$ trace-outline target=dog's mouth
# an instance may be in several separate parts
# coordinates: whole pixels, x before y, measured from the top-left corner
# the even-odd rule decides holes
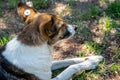
[[[72,37],[74,35],[77,28],[71,25],[68,25],[68,26],[65,32],[61,37],[60,35],[60,39],[64,39]]]

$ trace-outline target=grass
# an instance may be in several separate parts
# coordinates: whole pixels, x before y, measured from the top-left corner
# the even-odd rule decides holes
[[[88,52],[88,53],[92,53],[91,52],[97,55],[98,55],[104,50],[106,46],[104,45],[102,45],[102,46],[95,42],[89,41],[88,41],[85,43],[86,49]]]
[[[72,7],[76,4],[75,0],[68,0],[67,3],[70,7]]]
[[[14,9],[16,8],[18,0],[8,0],[8,4],[9,8]]]
[[[1,17],[3,13],[3,9],[1,8],[0,8],[0,15]]]
[[[93,19],[97,19],[101,13],[102,12],[99,6],[92,6],[90,7],[88,12],[84,11],[82,12],[81,17],[82,20],[86,20]]]
[[[99,5],[91,6],[89,9],[89,11],[79,11],[79,10],[74,8],[76,1],[74,0],[66,0],[71,10],[71,16],[69,16],[68,22],[72,23],[70,24],[75,24],[78,26],[78,30],[77,30],[76,34],[83,37],[85,41],[84,42],[82,45],[85,45],[86,48],[85,49],[83,52],[79,53],[79,57],[83,57],[87,55],[85,54],[89,54],[91,53],[95,55],[98,55],[105,51],[108,47],[108,51],[109,49],[109,47],[114,46],[114,47],[111,51],[113,52],[111,53],[108,52],[108,53],[104,55],[110,55],[112,54],[113,63],[109,63],[108,65],[106,60],[105,60],[99,64],[99,65],[96,69],[87,71],[83,71],[82,73],[73,75],[73,80],[101,80],[100,77],[109,76],[107,73],[108,72],[112,72],[119,71],[120,69],[119,59],[120,57],[119,44],[116,44],[115,41],[110,40],[108,43],[103,37],[103,41],[101,44],[98,43],[93,40],[94,33],[93,35],[91,26],[96,28],[96,25],[99,25],[98,30],[100,30],[103,34],[101,35],[108,39],[110,38],[108,37],[120,37],[120,20],[119,22],[120,16],[120,2],[114,2],[108,5],[108,7],[105,11],[100,8]],[[33,5],[34,3],[35,8],[40,9],[44,9],[46,10],[50,5],[50,0],[33,0]],[[4,45],[5,44],[11,39],[7,33],[8,32],[3,32],[1,36],[0,34],[0,46]],[[55,76],[59,74],[60,72],[64,70],[64,69],[65,68],[53,71],[53,76]],[[8,3],[11,8],[14,8],[15,4],[14,0],[9,0],[10,2]],[[111,30],[114,29],[117,31],[115,34],[111,34]],[[9,17],[7,17],[4,22],[7,22]],[[1,8],[0,11],[0,15],[2,11],[2,9]],[[98,33],[97,29],[95,33]],[[100,0],[103,1],[108,1],[106,0]],[[91,25],[87,24],[89,23],[93,25]],[[104,41],[105,41],[107,42],[104,43]],[[96,23],[94,22],[95,20],[96,22]],[[98,37],[100,36],[99,34]],[[108,4],[107,2],[106,4]]]
[[[108,7],[106,11],[107,15],[109,15],[111,17],[116,18],[120,18],[120,2],[115,2],[111,3]]]
[[[119,71],[120,69],[120,64],[115,63],[111,65],[113,66],[110,67],[110,70],[114,72],[115,71]]]
[[[10,39],[11,41],[11,37],[9,37],[9,35],[5,32],[3,32],[1,36],[0,34],[0,46],[2,46],[8,43],[9,41]]]
[[[36,9],[43,9],[48,8],[50,4],[50,0],[32,0],[33,4]]]

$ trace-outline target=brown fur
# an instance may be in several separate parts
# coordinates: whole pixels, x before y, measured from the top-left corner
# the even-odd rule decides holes
[[[63,21],[64,20],[59,17],[55,15],[46,13],[39,13],[38,11],[31,7],[28,7],[26,4],[20,3],[18,5],[18,15],[28,24],[24,29],[18,36],[18,40],[20,40],[24,43],[30,45],[40,45],[45,42],[47,41],[49,45],[52,45],[53,44],[62,38],[63,34],[65,34],[67,25],[68,25],[67,23]],[[31,11],[31,14],[29,16],[25,16],[24,13],[25,9],[26,11],[27,9]]]

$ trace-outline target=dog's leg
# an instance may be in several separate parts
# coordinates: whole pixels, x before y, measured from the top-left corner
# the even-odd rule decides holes
[[[85,59],[85,57],[83,58],[77,58],[67,59],[55,61],[52,61],[52,68],[50,69],[55,70],[61,68],[66,67],[70,65],[71,65],[83,62],[83,61],[87,60],[87,56]]]
[[[72,75],[79,71],[84,70],[94,69],[103,58],[102,56],[90,56],[92,57],[88,57],[88,59],[83,62],[79,63],[80,64],[75,64],[70,66],[61,73],[56,77],[51,80],[69,80]]]

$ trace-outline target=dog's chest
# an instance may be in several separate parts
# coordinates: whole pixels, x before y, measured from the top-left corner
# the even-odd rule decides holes
[[[4,57],[10,62],[14,65],[23,70],[26,72],[33,74],[41,79],[46,80],[50,79],[51,77],[51,63],[52,59],[51,55],[51,51],[47,44],[45,44],[38,46],[27,46],[23,44],[15,38],[7,44],[6,49],[3,53]],[[48,77],[45,77],[46,76]]]

